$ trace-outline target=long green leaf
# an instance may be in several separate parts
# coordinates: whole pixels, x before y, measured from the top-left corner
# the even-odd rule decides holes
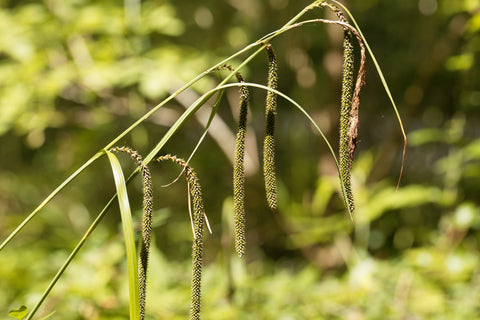
[[[129,201],[123,172],[117,157],[112,152],[106,151],[108,157],[111,165],[116,187],[121,216],[125,242],[127,256],[128,272],[130,299],[130,320],[140,320],[139,284],[138,286],[138,268],[136,258],[136,251],[132,219]]]
[[[58,187],[33,211],[29,215],[0,245],[0,251],[16,236],[30,220],[65,187],[92,163],[104,154],[102,150],[107,150],[114,146],[119,141],[159,109],[195,83],[214,70],[253,48],[260,45],[262,47],[252,54],[227,76],[221,84],[225,83],[239,71],[246,64],[264,49],[265,45],[275,37],[286,30],[282,30],[293,24],[307,12],[315,7],[315,3],[312,3],[301,11],[280,29],[269,34],[250,44],[218,63],[188,82],[141,117],[116,137],[103,148],[93,156],[71,175]],[[198,104],[193,107],[186,110],[158,144],[144,160],[145,164],[149,163],[181,125],[202,105]],[[138,174],[139,170],[135,170],[126,181],[129,182]],[[107,205],[102,211],[106,211],[110,205]]]

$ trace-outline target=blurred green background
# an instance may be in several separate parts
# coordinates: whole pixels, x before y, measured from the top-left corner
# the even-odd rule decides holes
[[[357,205],[355,227],[351,222],[339,196],[339,184],[334,163],[325,144],[302,115],[280,98],[276,133],[279,194],[279,211],[273,214],[266,206],[260,167],[263,135],[265,92],[252,88],[247,147],[247,209],[248,243],[246,260],[239,260],[232,253],[232,162],[239,90],[227,90],[214,125],[192,161],[202,184],[205,206],[214,232],[207,240],[203,288],[203,318],[209,319],[480,319],[480,211],[480,66],[480,0],[366,0],[345,1],[362,29],[383,70],[400,111],[409,140],[401,189],[394,191],[401,165],[403,141],[397,120],[369,56],[366,85],[361,95],[359,141],[353,172],[353,188]],[[191,78],[264,35],[280,27],[310,2],[282,0],[172,1],[0,0],[0,238],[2,242],[43,199],[77,168],[142,115]],[[107,159],[100,159],[68,186],[0,253],[0,318],[8,318],[8,311],[23,304],[31,308],[77,242],[115,190]],[[128,290],[125,255],[118,207],[112,208],[54,289],[39,314],[57,313],[51,319],[126,319],[128,315]],[[272,43],[279,60],[279,89],[298,101],[315,119],[333,145],[337,148],[342,54],[342,31],[338,26],[308,25],[284,34]],[[180,171],[166,164],[151,167],[155,189],[154,238],[147,303],[148,319],[186,319],[189,306],[191,230],[189,223],[185,180],[163,189]],[[119,143],[146,154],[194,99],[217,83],[217,76],[207,77],[155,114]],[[162,151],[187,158],[204,130],[206,106],[178,132]],[[266,54],[260,54],[242,72],[248,82],[266,83]],[[137,228],[141,213],[141,182],[137,180],[129,187]],[[332,14],[317,8],[306,17],[333,18]],[[124,156],[126,172],[134,167]]]

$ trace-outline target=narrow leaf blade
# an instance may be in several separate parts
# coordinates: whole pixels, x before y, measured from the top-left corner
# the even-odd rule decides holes
[[[111,165],[116,187],[122,222],[127,256],[130,299],[130,319],[135,320],[139,320],[140,314],[139,288],[138,281],[138,268],[136,258],[136,251],[131,211],[127,192],[125,180],[121,166],[117,158],[113,153],[106,151],[108,157]]]

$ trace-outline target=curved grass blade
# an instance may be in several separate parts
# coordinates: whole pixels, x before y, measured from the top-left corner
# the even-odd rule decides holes
[[[73,180],[93,162],[103,155],[105,150],[111,149],[114,145],[163,106],[211,72],[224,65],[228,62],[255,47],[260,45],[261,47],[247,58],[222,81],[221,85],[225,84],[232,77],[244,66],[263,50],[267,42],[285,31],[284,29],[293,24],[307,12],[315,7],[315,2],[306,7],[290,20],[280,29],[270,33],[233,54],[192,79],[141,117],[116,137],[103,148],[88,160],[49,195],[45,199],[35,210],[31,212],[15,230],[4,240],[0,246],[0,251],[4,248],[43,207],[48,203],[67,185]],[[183,123],[187,119],[195,112],[199,105],[196,106],[186,111],[170,129],[164,137],[152,151],[147,156],[144,161],[146,165],[155,157],[163,146]],[[127,178],[127,183],[140,172],[136,170]],[[101,211],[106,211],[110,205]]]
[[[139,283],[140,301],[140,320],[143,320],[145,316],[146,294],[147,274],[151,241],[152,221],[153,199],[152,181],[149,168],[143,163],[141,155],[136,151],[128,147],[116,147],[109,150],[112,152],[125,152],[135,161],[137,166],[140,168],[142,176],[143,209],[142,222],[142,233],[140,249],[140,253],[138,261],[138,269],[139,275],[138,279]]]
[[[351,218],[353,222],[353,212],[354,208],[353,201],[353,193],[351,192],[350,181],[350,169],[356,145],[358,121],[359,99],[361,89],[364,83],[365,73],[365,65],[366,59],[365,48],[361,36],[356,29],[346,22],[340,21],[321,19],[313,19],[299,22],[291,25],[284,30],[286,31],[310,23],[324,23],[342,26],[346,32],[350,32],[358,39],[361,54],[360,63],[354,90],[352,95],[346,98],[341,99],[348,103],[350,109],[344,114],[347,121],[345,124],[345,139],[346,145],[345,152],[341,152],[339,171],[342,178],[342,184],[344,200]]]
[[[223,96],[223,90],[220,90],[214,103],[208,120],[205,126],[204,132],[202,134],[198,141],[193,150],[186,161],[187,165],[193,157],[194,155],[205,138],[207,134],[213,120],[218,110],[219,105]],[[182,170],[176,178],[171,182],[167,184],[162,186],[163,187],[167,187],[174,183],[178,180],[185,170],[185,167],[183,167]],[[198,107],[201,107],[206,101],[205,99],[202,104]]]
[[[256,83],[243,82],[239,83],[231,83],[222,85],[215,88],[206,93],[206,94],[220,90],[226,88],[240,86],[238,87],[245,86],[254,87],[273,92],[277,95],[280,96],[295,106],[298,110],[302,112],[315,128],[321,136],[327,145],[336,165],[339,177],[343,198],[345,202],[345,205],[350,216],[353,221],[353,215],[348,204],[345,200],[347,197],[346,192],[345,183],[340,173],[340,168],[338,160],[336,154],[328,140],[323,132],[316,123],[313,119],[303,107],[287,95],[275,89]]]
[[[122,169],[116,156],[111,151],[106,151],[109,160],[111,165],[118,197],[118,201],[121,215],[126,249],[128,269],[129,287],[130,320],[140,320],[140,315],[139,286],[138,281],[138,269],[136,259],[136,252],[132,218],[125,181]]]
[[[317,3],[312,3],[304,9],[281,28],[265,36],[226,59],[205,71],[201,76],[203,76],[224,65],[230,60],[256,46],[260,44],[260,48],[258,49],[239,64],[219,85],[207,92],[194,102],[177,120],[158,143],[145,158],[144,163],[147,164],[151,162],[160,151],[166,143],[181,125],[212,96],[214,92],[218,91],[235,75],[267,46],[269,42],[282,33],[301,25],[294,22],[307,12],[315,7]],[[142,121],[157,109],[172,99],[194,83],[199,80],[200,76],[188,83],[161,103],[155,107],[146,115]],[[348,24],[337,21],[333,21],[321,19],[316,19],[318,20],[308,22],[322,22],[335,24],[339,24],[345,27],[350,28],[354,31],[357,31]],[[109,144],[108,148],[109,148],[114,144]],[[114,141],[117,142],[119,138]]]
[[[403,173],[405,162],[406,151],[407,143],[407,138],[401,118],[399,112],[384,76],[378,62],[366,39],[351,12],[341,3],[335,0],[329,0],[339,5],[348,15],[352,21],[356,29],[360,35],[371,57],[385,90],[394,109],[404,140],[404,141],[401,167],[396,189],[398,190],[401,180]]]

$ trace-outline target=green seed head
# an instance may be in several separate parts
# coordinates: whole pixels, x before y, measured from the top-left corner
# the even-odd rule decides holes
[[[340,122],[340,147],[339,156],[340,174],[344,185],[345,201],[349,208],[351,214],[354,210],[354,203],[353,194],[351,188],[351,170],[353,159],[353,155],[350,151],[350,135],[351,121],[350,119],[352,107],[352,101],[354,89],[354,78],[353,74],[354,68],[354,56],[353,51],[352,36],[349,31],[345,31],[344,40],[344,61],[343,68],[342,91],[341,99]]]
[[[200,184],[197,176],[194,170],[182,159],[170,155],[166,155],[155,159],[158,161],[170,160],[184,167],[187,180],[189,187],[189,193],[192,198],[193,208],[193,213],[192,220],[194,234],[192,246],[192,268],[191,291],[191,297],[190,320],[195,320],[200,319],[201,295],[202,261],[203,263],[203,235],[205,219],[205,214]]]
[[[246,222],[245,207],[245,179],[244,166],[245,144],[247,120],[248,104],[248,90],[246,86],[242,86],[240,89],[240,111],[239,122],[237,130],[235,145],[234,165],[233,182],[234,219],[235,231],[235,248],[239,257],[243,257],[245,253],[246,242],[245,227]],[[242,83],[243,79],[240,78]]]
[[[275,168],[275,146],[274,142],[275,120],[277,109],[277,94],[270,90],[267,92],[266,105],[266,122],[263,157],[263,168],[265,185],[267,201],[270,208],[274,211],[277,207],[276,177]],[[277,89],[278,81],[278,72],[277,74],[278,67],[276,58],[273,49],[269,44],[266,48],[268,56],[268,73],[267,86],[273,89]]]

